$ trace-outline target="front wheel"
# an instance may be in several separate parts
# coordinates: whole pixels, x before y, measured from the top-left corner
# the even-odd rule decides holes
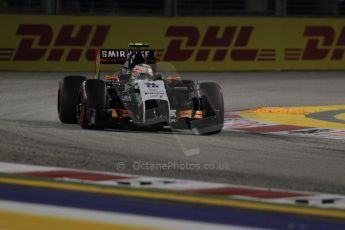
[[[106,103],[106,88],[104,82],[101,80],[94,79],[86,80],[84,85],[82,85],[79,95],[78,115],[78,119],[80,126],[84,129],[103,129],[104,125],[104,119]]]

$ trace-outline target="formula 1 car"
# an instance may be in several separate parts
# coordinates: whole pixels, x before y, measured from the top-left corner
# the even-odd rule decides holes
[[[66,76],[60,82],[58,92],[58,113],[61,123],[79,123],[83,129],[99,129],[117,127],[128,128],[133,127],[160,130],[168,125],[173,129],[190,129],[199,134],[215,134],[221,132],[224,121],[224,108],[223,97],[221,88],[217,83],[209,81],[205,82],[198,82],[182,79],[180,75],[176,74],[164,76],[156,72],[156,63],[155,50],[148,49],[148,43],[129,43],[129,49],[101,49],[97,51],[96,60],[96,74],[95,79],[87,79],[83,76]],[[106,75],[101,80],[101,64],[123,64],[122,69],[114,74]]]

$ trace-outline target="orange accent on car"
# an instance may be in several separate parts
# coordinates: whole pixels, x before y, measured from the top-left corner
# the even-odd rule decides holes
[[[112,113],[111,114],[112,118],[118,118],[118,114],[116,110],[117,109],[112,109]]]
[[[178,118],[192,118],[192,112],[194,111],[190,110],[180,110],[178,113]]]
[[[202,119],[203,117],[203,111],[198,111],[198,109],[195,113],[194,118],[197,119]]]
[[[133,112],[132,111],[128,109],[124,109],[123,112],[123,117],[133,117]]]
[[[171,81],[178,81],[182,80],[181,76],[177,75],[172,75],[166,78],[168,79],[166,80]]]
[[[114,75],[105,75],[104,78],[104,80],[118,80],[118,76]]]

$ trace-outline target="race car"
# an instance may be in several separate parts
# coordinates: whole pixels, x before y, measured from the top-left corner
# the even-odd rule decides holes
[[[176,73],[169,75],[156,73],[157,60],[153,49],[148,49],[148,43],[130,43],[127,49],[98,49],[96,56],[96,73],[94,79],[87,79],[86,77],[73,75],[64,77],[59,84],[57,105],[59,118],[62,123],[78,123],[84,129],[125,128],[152,129],[158,131],[166,128],[177,129],[189,129],[198,134],[215,134],[221,132],[224,121],[224,105],[221,87],[216,82],[208,81],[198,81],[186,80]],[[122,69],[112,74],[107,74],[101,80],[101,70],[102,64],[122,64]]]

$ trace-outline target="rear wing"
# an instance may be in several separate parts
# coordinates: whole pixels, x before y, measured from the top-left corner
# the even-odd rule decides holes
[[[99,78],[101,64],[124,64],[127,60],[129,55],[130,55],[135,52],[140,52],[145,59],[145,63],[148,64],[154,64],[156,63],[155,50],[153,49],[139,49],[141,50],[137,49],[100,49],[96,51],[96,78],[100,79]],[[129,45],[130,48],[134,47],[138,47],[134,45],[132,46]],[[145,46],[139,46],[142,47],[147,47]]]
[[[156,60],[155,55],[155,50],[151,49],[141,50],[134,50],[114,49],[99,49],[98,52],[97,56],[99,56],[99,60],[100,64],[124,64],[127,59],[128,55],[129,55],[135,52],[140,52],[146,60],[147,64],[154,64]]]

